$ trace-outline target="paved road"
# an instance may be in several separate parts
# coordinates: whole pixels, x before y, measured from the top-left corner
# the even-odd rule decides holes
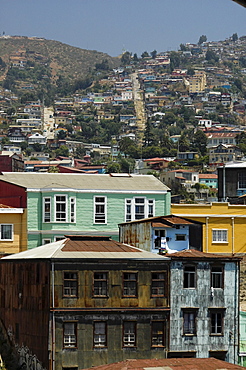
[[[143,97],[143,92],[140,88],[140,84],[137,77],[138,75],[136,72],[131,75],[132,82],[132,86],[134,103],[136,113],[137,133],[136,131],[137,144],[142,145],[144,134],[146,122],[146,118],[145,105]]]

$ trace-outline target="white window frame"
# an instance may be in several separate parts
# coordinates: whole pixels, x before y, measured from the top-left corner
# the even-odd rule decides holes
[[[51,197],[44,197],[43,200],[43,223],[50,223],[51,221]],[[47,204],[48,202],[50,206],[50,210],[49,212],[50,216],[50,220],[48,221],[45,220],[46,216],[45,218],[46,211],[45,213],[45,208],[46,202],[48,199],[49,203],[48,201]]]
[[[228,229],[212,229],[212,243],[228,243]],[[223,238],[223,235],[222,231],[223,232],[227,233],[224,235],[227,237]],[[219,232],[221,233],[221,237],[219,237]],[[219,239],[224,239],[222,240],[217,240]]]
[[[107,224],[107,197],[103,195],[104,196],[99,195],[95,195],[97,196],[94,196],[94,221],[93,219],[94,224]],[[104,213],[96,213],[96,209],[97,205],[103,205],[104,207]],[[105,218],[104,221],[99,222],[96,220],[96,216],[98,215],[104,215],[103,217]],[[104,198],[104,202],[99,202],[95,200],[98,198]]]
[[[55,194],[54,199],[54,214],[55,222],[58,223],[64,223],[68,222],[68,198],[67,194]],[[58,220],[57,217],[57,204],[61,203],[59,204],[65,204],[65,219],[63,220]],[[65,202],[57,202],[57,197],[63,197],[65,198]],[[62,213],[64,212],[59,212]]]
[[[70,222],[72,223],[76,223],[76,199],[75,197],[71,197],[69,200],[70,206]],[[74,208],[73,210],[72,212],[72,208]]]
[[[14,239],[14,225],[9,223],[5,223],[7,224],[0,224],[0,241],[13,241]],[[2,226],[11,226],[11,236],[10,240],[8,237],[8,239],[2,238]]]
[[[136,207],[137,205],[136,200],[138,199],[142,199],[145,201],[142,203],[138,203],[139,205],[143,205],[144,207],[143,218],[155,217],[155,199],[151,199],[144,197],[138,196],[136,197],[130,198],[126,198],[125,201],[125,222],[135,221],[141,218],[136,218]],[[150,207],[152,208],[152,212],[150,212]]]

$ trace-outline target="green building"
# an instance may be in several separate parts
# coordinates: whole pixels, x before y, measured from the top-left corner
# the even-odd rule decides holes
[[[153,216],[170,214],[170,189],[156,178],[150,175],[114,174],[68,174],[46,173],[19,173],[3,173],[0,177],[0,202],[11,206],[27,208],[27,223],[28,249],[44,244],[63,239],[65,235],[83,234],[88,235],[106,235],[118,240],[118,224],[123,222],[136,220]]]

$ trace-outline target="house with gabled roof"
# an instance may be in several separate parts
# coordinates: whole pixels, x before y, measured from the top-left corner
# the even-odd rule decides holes
[[[3,173],[0,177],[0,202],[15,207],[27,208],[27,221],[28,249],[58,240],[68,233],[73,234],[81,233],[96,235],[109,235],[118,240],[118,223],[154,216],[158,214],[170,214],[170,189],[156,178],[150,175],[120,174],[89,174],[55,173]]]

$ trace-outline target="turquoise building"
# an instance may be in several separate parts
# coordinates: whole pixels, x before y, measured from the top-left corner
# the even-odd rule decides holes
[[[113,174],[83,174],[31,173],[19,173],[4,173],[0,177],[0,203],[27,208],[27,223],[28,249],[44,244],[63,239],[65,235],[83,234],[88,235],[106,235],[118,240],[118,224],[124,222],[161,215],[170,214],[170,189],[156,178],[151,175]]]

